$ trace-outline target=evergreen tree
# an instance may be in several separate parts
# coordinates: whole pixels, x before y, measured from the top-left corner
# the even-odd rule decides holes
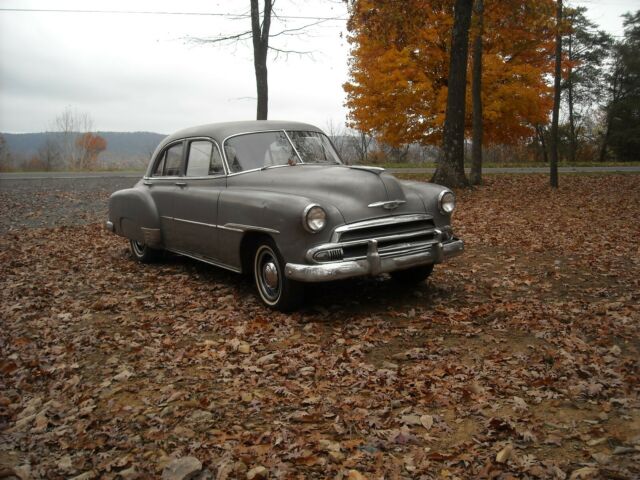
[[[624,23],[625,31],[624,40],[615,47],[614,62],[610,79],[610,102],[607,109],[607,130],[604,141],[603,150],[609,145],[619,160],[626,161],[632,161],[640,159],[640,54],[640,9],[634,14],[626,14]]]

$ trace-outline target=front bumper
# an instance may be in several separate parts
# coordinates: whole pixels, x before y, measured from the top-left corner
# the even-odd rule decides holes
[[[369,240],[367,254],[365,259],[312,265],[287,263],[285,267],[285,275],[292,280],[307,282],[320,282],[344,279],[358,276],[377,275],[424,265],[440,263],[447,259],[461,254],[464,250],[464,241],[455,238],[446,242],[433,242],[427,250],[417,253],[400,256],[381,257],[378,251],[377,240]]]

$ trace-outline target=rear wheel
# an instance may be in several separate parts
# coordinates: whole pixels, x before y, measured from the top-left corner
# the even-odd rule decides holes
[[[264,239],[259,242],[254,254],[253,271],[255,284],[261,299],[268,306],[284,312],[293,310],[300,306],[303,300],[303,284],[289,279],[284,275],[285,263],[274,242],[270,239]]]
[[[428,278],[431,274],[435,265],[431,264],[429,265],[420,266],[402,270],[396,271],[391,273],[392,278],[397,281],[401,283],[410,285],[415,284],[422,282]]]
[[[130,242],[130,249],[133,256],[139,261],[143,263],[150,263],[156,261],[160,256],[162,252],[161,250],[152,249],[147,245],[141,242],[131,239]]]

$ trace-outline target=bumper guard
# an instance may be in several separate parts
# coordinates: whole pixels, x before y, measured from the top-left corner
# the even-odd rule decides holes
[[[319,282],[343,279],[359,276],[376,275],[423,265],[440,263],[447,259],[461,254],[464,250],[464,241],[456,238],[446,242],[434,242],[428,250],[417,253],[394,257],[381,257],[378,251],[377,240],[370,240],[368,244],[367,255],[365,259],[312,265],[287,263],[285,267],[285,274],[289,279],[305,282]]]

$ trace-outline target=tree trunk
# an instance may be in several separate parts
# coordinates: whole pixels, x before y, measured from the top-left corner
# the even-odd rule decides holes
[[[567,82],[568,98],[569,122],[570,129],[569,150],[569,160],[571,163],[575,162],[577,153],[577,135],[575,125],[574,109],[572,68],[571,63],[573,59],[572,42],[573,44],[573,35],[571,32],[568,38],[568,57],[569,61]]]
[[[270,23],[273,0],[265,0],[262,25],[260,25],[260,14],[258,0],[251,0],[251,10],[252,34],[254,57],[254,66],[256,79],[257,95],[257,120],[266,120],[268,117],[268,79],[267,60],[269,36]]]
[[[550,142],[551,144],[550,167],[550,184],[552,188],[558,188],[558,126],[560,98],[561,65],[562,43],[561,29],[562,13],[562,0],[557,0],[556,23],[556,38],[555,61],[554,96]]]
[[[482,105],[481,89],[482,85],[482,64],[483,42],[483,17],[484,11],[483,0],[476,0],[474,9],[477,16],[478,25],[477,26],[478,30],[474,41],[473,50],[472,93],[473,106],[472,147],[472,162],[470,176],[470,184],[475,185],[482,185],[482,154],[483,132]]]
[[[449,187],[464,186],[468,185],[464,170],[464,136],[465,102],[469,31],[472,9],[472,0],[456,0],[454,10],[454,22],[452,32],[448,81],[447,105],[443,136],[443,159],[438,165],[432,181]]]
[[[599,161],[603,163],[606,159],[607,148],[610,134],[610,124],[611,124],[608,114],[607,116],[607,123],[605,132],[600,150],[599,155]]]
[[[535,128],[536,128],[536,132],[538,137],[538,141],[539,141],[542,148],[543,155],[543,159],[544,163],[548,163],[549,161],[548,155],[547,148],[544,136],[544,131],[538,123]]]
[[[606,161],[607,148],[611,130],[611,122],[613,114],[612,111],[615,105],[618,100],[619,88],[618,80],[619,76],[619,70],[616,64],[612,77],[611,96],[611,100],[606,109],[606,127],[600,150],[599,159],[600,163]]]

